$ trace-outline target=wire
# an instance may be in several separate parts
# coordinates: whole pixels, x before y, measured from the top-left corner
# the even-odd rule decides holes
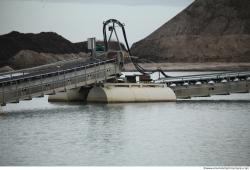
[[[113,24],[113,28],[115,31],[115,24],[116,24],[122,28],[122,31],[126,46],[127,50],[128,51],[130,60],[133,64],[137,71],[144,75],[148,75],[152,74],[156,72],[160,72],[163,76],[167,78],[169,77],[163,70],[159,68],[154,70],[147,70],[142,67],[137,61],[133,60],[132,56],[128,43],[125,29],[123,24],[119,21],[115,19],[110,19],[106,21],[105,20],[103,27],[103,34],[104,40],[105,50],[108,51],[108,43],[107,39],[106,26],[111,23]],[[117,39],[117,40],[119,44],[118,36]]]

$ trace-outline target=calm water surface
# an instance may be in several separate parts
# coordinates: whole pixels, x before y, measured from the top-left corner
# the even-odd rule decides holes
[[[250,165],[250,94],[235,94],[228,96],[217,96],[210,98],[196,98],[193,100],[185,100],[167,103],[156,103],[118,104],[48,103],[46,98],[29,101],[20,102],[20,104],[10,104],[3,108],[4,114],[0,114],[0,165],[152,165],[183,166],[196,165],[200,166],[211,165]]]

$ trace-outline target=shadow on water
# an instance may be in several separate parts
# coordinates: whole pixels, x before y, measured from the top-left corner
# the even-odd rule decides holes
[[[43,107],[39,106],[38,108],[34,107],[30,108],[26,106],[21,108],[22,109],[13,109],[11,106],[6,109],[3,110],[0,114],[0,119],[6,117],[16,116],[20,116],[25,115],[25,117],[31,117],[37,115],[43,115],[64,114],[72,114],[76,113],[85,114],[96,114],[103,113],[104,110],[107,113],[113,113],[118,111],[119,112],[125,104],[95,104],[91,103],[91,104],[79,102],[56,102],[50,103],[49,101],[48,105],[50,106],[46,107]]]
[[[35,103],[35,105],[40,106],[36,108],[33,103],[32,109],[28,107],[30,106],[25,106],[19,109],[12,109],[13,104],[6,109],[4,109],[0,114],[0,119],[8,116],[12,116],[25,115],[26,117],[33,116],[41,114],[45,115],[60,114],[75,113],[73,112],[88,114],[96,114],[106,112],[106,117],[110,113],[118,113],[125,108],[134,107],[138,109],[145,109],[149,107],[173,106],[177,107],[178,105],[185,104],[222,104],[235,104],[233,105],[242,104],[246,104],[250,103],[250,99],[231,99],[229,100],[225,99],[195,98],[190,99],[179,99],[175,102],[158,102],[136,103],[114,103],[110,104],[96,103],[71,102],[53,102],[43,103],[39,105],[41,103]],[[14,106],[18,108],[15,104]]]
[[[177,100],[176,104],[177,102],[177,104],[186,103],[202,103],[200,104],[205,103],[213,104],[226,103],[250,103],[250,99],[248,100],[224,100],[226,99],[220,100],[212,100],[214,99],[208,100],[210,99],[202,100],[194,100],[184,99],[182,100]]]
[[[34,103],[32,103],[31,104],[32,107],[27,106],[22,103],[19,105],[21,106],[20,109],[17,109],[19,104],[16,105],[12,104],[8,105],[7,108],[4,108],[2,113],[0,116],[14,116],[23,115],[30,116],[40,114],[47,114],[66,113],[70,113],[80,109],[80,108],[84,106],[82,103],[78,102],[70,103],[62,102],[59,102],[55,103],[49,103],[43,104],[42,102],[41,106],[39,103],[35,103],[38,107],[37,108],[34,106]],[[12,107],[13,106],[15,107]]]

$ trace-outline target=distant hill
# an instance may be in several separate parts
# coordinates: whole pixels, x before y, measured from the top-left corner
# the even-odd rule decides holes
[[[156,62],[250,62],[250,0],[195,0],[192,4],[143,40],[140,41],[133,44],[131,50],[133,54],[141,59],[147,59]]]
[[[0,67],[6,66],[10,66],[10,67],[15,69],[19,69],[41,65],[62,60],[80,57],[85,57],[88,56],[83,53],[88,53],[87,42],[83,42],[73,43],[61,36],[56,33],[52,32],[42,32],[37,34],[29,33],[21,33],[14,31],[4,35],[0,35]],[[119,45],[115,42],[110,42],[110,48],[115,49],[119,49]],[[101,45],[104,43],[99,41],[96,43]]]
[[[70,59],[70,56],[63,56],[55,58],[55,57],[48,54],[65,54],[85,52],[87,51],[86,46],[81,46],[76,43],[72,43],[66,39],[59,35],[53,32],[42,32],[38,34],[27,33],[27,34],[17,32],[13,31],[8,34],[2,35],[0,37],[0,66],[4,66],[7,65],[13,68],[21,68],[35,66],[48,63],[53,62],[64,59]],[[30,63],[31,64],[18,66],[19,61]],[[29,59],[29,61],[25,61],[25,59]],[[15,61],[18,57],[18,62]],[[40,55],[41,52],[44,55]],[[24,58],[28,55],[29,57]]]

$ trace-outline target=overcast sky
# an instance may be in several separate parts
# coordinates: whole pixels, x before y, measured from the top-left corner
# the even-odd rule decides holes
[[[194,0],[0,0],[0,21],[1,25],[0,30],[0,34],[5,34],[14,30],[25,33],[30,32],[35,33],[51,31],[56,32],[73,42],[85,41],[88,37],[95,37],[102,40],[102,25],[103,21],[111,18],[115,18],[126,24],[125,26],[130,45],[135,42],[147,36],[189,5]]]

